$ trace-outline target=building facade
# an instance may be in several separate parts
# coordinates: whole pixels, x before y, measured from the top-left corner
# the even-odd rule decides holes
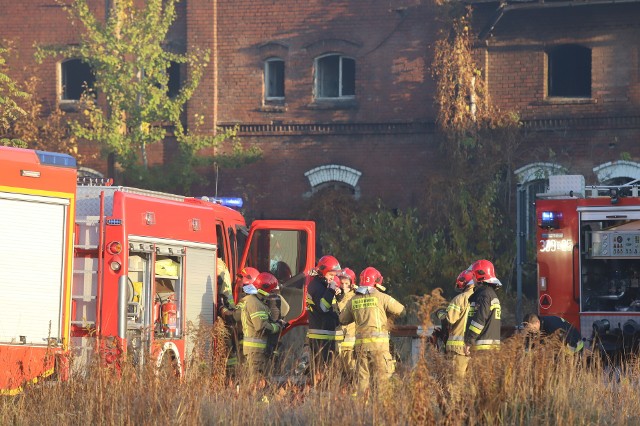
[[[335,186],[361,199],[382,198],[389,207],[407,208],[420,202],[425,174],[447,172],[440,159],[434,135],[434,83],[429,70],[440,25],[430,1],[408,0],[363,2],[314,0],[293,3],[262,0],[184,0],[178,4],[178,18],[171,31],[167,46],[179,52],[195,46],[211,50],[212,58],[197,93],[188,104],[186,117],[204,114],[208,128],[238,126],[242,143],[259,145],[264,158],[243,168],[205,171],[211,185],[197,189],[198,193],[245,197],[247,210],[255,217],[284,218],[298,216],[307,199],[321,198],[323,189]],[[550,173],[583,173],[588,183],[620,183],[640,177],[640,63],[640,2],[480,2],[473,2],[477,50],[493,102],[505,110],[519,112],[527,138],[517,153],[515,174],[535,194]],[[41,95],[50,105],[68,107],[76,96],[70,81],[83,77],[82,65],[49,58],[39,65],[33,60],[34,44],[73,44],[79,40],[80,29],[54,1],[8,2],[0,19],[0,36],[13,42],[20,57],[10,59],[11,73],[19,79],[31,73],[42,79]],[[166,143],[152,148],[151,162],[171,161],[171,151]],[[106,160],[86,166],[106,174]],[[102,17],[108,1],[91,3]],[[177,70],[177,82],[187,70]]]

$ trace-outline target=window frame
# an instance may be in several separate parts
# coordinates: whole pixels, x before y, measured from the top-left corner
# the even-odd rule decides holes
[[[328,53],[323,55],[319,56],[314,59],[314,98],[317,100],[350,100],[355,99],[356,73],[355,71],[356,67],[356,60],[352,57],[338,53]],[[332,56],[336,56],[339,58],[338,65],[338,96],[320,96],[319,67],[320,60]],[[353,81],[353,88],[354,93],[351,95],[344,95],[343,92],[343,63],[344,59],[352,60],[354,64]]]
[[[546,97],[550,99],[591,99],[593,95],[593,61],[592,50],[590,47],[577,44],[562,44],[551,47],[545,51],[546,59]],[[588,93],[586,90],[579,94],[575,94],[557,93],[567,89],[557,88],[558,84],[553,84],[553,80],[568,80],[567,75],[571,75],[575,81],[576,80],[584,78],[588,72]],[[568,60],[570,54],[572,63],[576,63],[576,56],[580,55],[582,61],[588,54],[588,70],[583,69],[579,69],[580,75],[573,69],[561,71],[553,69],[558,67],[558,60]],[[559,76],[561,73],[566,75]]]
[[[66,75],[68,71],[67,67],[70,62],[76,61],[87,66],[93,79],[92,81],[87,81],[88,87],[94,90],[96,80],[95,73],[91,70],[91,66],[82,61],[80,58],[68,58],[58,63],[59,74],[58,85],[58,102],[61,104],[75,104],[79,102],[82,96],[85,91],[83,89],[79,98],[75,99],[67,98],[68,88],[67,79]]]
[[[286,96],[286,65],[285,60],[279,57],[270,57],[265,60],[263,68],[264,70],[263,74],[264,82],[264,97],[265,101],[284,101]],[[269,81],[271,72],[269,68],[270,64],[274,63],[277,62],[282,62],[282,96],[271,96],[269,92]]]

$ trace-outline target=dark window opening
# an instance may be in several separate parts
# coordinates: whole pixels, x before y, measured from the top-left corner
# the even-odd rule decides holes
[[[171,62],[167,70],[168,77],[167,90],[167,95],[172,98],[178,95],[181,87],[181,79],[180,64],[175,62]]]
[[[277,59],[271,59],[266,61],[265,66],[265,99],[281,99],[285,97],[285,64],[283,60]]]
[[[316,97],[321,98],[328,98],[351,97],[355,96],[355,78],[356,68],[354,59],[344,57],[340,55],[328,55],[317,59],[316,64]]]
[[[572,97],[587,98],[591,97],[592,58],[591,49],[585,47],[574,45],[558,46],[548,52],[548,96],[553,97]]]
[[[89,65],[78,59],[73,59],[63,62],[61,66],[62,82],[61,100],[80,100],[82,93],[88,88],[93,88],[95,81],[95,77]]]

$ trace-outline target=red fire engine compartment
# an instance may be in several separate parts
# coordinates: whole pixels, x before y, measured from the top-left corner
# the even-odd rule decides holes
[[[536,204],[537,224],[537,250],[539,311],[541,315],[557,315],[569,321],[580,330],[583,338],[591,339],[595,332],[600,336],[614,336],[626,344],[632,340],[636,342],[640,329],[640,202],[637,185],[585,187],[583,176],[551,176],[548,192],[539,195]]]

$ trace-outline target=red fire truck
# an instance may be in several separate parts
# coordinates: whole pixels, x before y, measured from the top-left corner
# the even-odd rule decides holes
[[[253,266],[262,271],[288,271],[286,275],[280,274],[284,296],[293,308],[287,318],[295,325],[304,323],[304,281],[315,260],[315,223],[309,222],[260,220],[253,222],[248,234],[243,216],[233,209],[205,200],[124,187],[102,186],[79,186],[77,190],[76,232],[72,313],[72,343],[75,351],[74,368],[82,371],[99,349],[102,361],[112,364],[126,351],[136,365],[143,365],[148,358],[160,365],[164,362],[172,363],[182,373],[195,344],[188,334],[191,325],[212,324],[216,315],[218,299],[217,264],[216,257],[220,257],[228,267],[233,277],[243,265]],[[237,263],[244,248],[243,262]]]
[[[572,323],[582,334],[584,338],[591,338],[594,332],[602,338],[608,336],[614,338],[612,348],[632,342],[640,330],[640,199],[635,182],[621,186],[598,186],[586,187],[582,175],[550,176],[548,192],[539,195],[536,203],[538,248],[537,253],[539,311],[541,315],[557,315]]]
[[[76,181],[76,161],[68,155],[6,147],[0,147],[0,238],[0,270],[3,278],[2,289],[3,306],[0,312],[0,394],[17,394],[25,383],[31,383],[48,376],[57,375],[63,379],[67,374],[66,355],[69,345],[70,298],[73,252],[73,227]]]

